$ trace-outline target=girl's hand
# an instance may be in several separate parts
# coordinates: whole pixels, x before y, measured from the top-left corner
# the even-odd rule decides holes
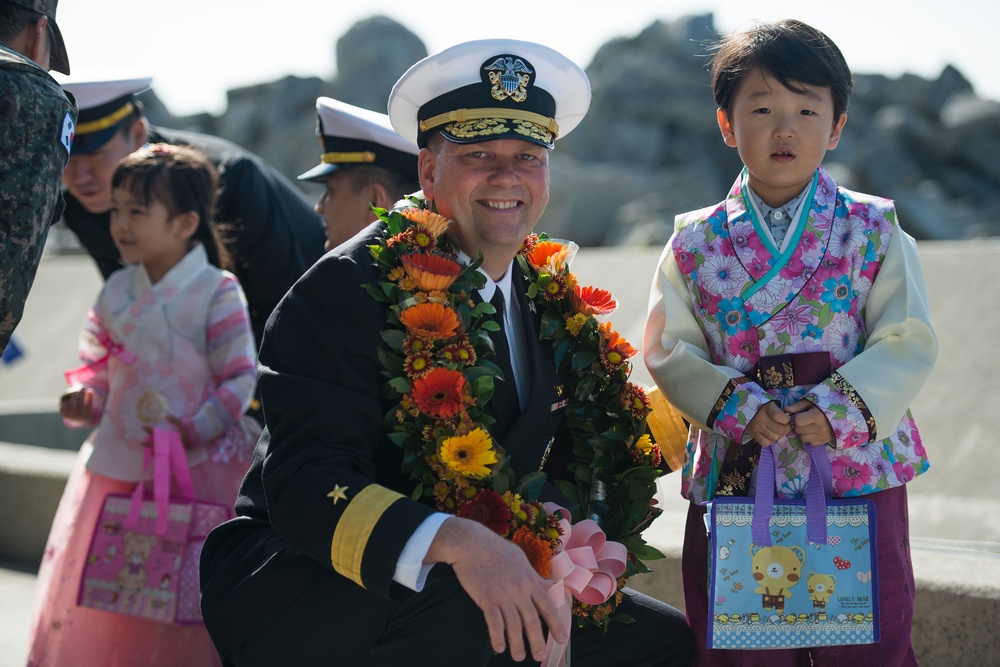
[[[172,415],[167,415],[165,419],[177,432],[185,449],[190,449],[193,445],[187,441],[186,433],[180,418]],[[153,443],[153,427],[147,425],[142,428],[148,434],[143,446],[151,447]]]
[[[61,416],[67,420],[86,423],[92,423],[94,419],[93,408],[94,393],[92,389],[80,386],[69,388],[61,397],[59,408]]]
[[[832,443],[836,446],[836,435],[825,413],[808,400],[803,399],[785,408],[785,412],[792,415],[795,431],[804,444],[820,445]]]
[[[744,432],[752,438],[763,447],[769,446],[779,439],[788,435],[791,429],[790,425],[792,418],[782,410],[776,402],[769,402],[760,408],[747,426]]]

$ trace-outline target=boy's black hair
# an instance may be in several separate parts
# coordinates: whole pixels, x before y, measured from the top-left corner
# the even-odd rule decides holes
[[[729,112],[735,95],[743,79],[749,74],[758,69],[794,92],[802,92],[801,85],[829,87],[832,94],[835,124],[846,111],[853,86],[853,76],[840,50],[832,40],[819,30],[794,19],[782,20],[759,24],[747,30],[733,33],[722,39],[716,47],[711,64],[713,94],[718,107]]]

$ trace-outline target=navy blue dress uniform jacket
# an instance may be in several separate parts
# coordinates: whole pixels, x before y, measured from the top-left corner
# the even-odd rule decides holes
[[[205,151],[220,173],[215,220],[233,255],[235,271],[247,298],[255,340],[259,346],[267,319],[283,295],[294,283],[324,252],[325,236],[322,221],[302,192],[286,178],[257,156],[228,141],[204,134],[150,127],[148,142],[195,146]],[[93,214],[88,211],[67,191],[64,220],[96,263],[105,279],[122,266],[120,255],[111,238],[109,213]]]
[[[405,589],[392,581],[397,561],[409,537],[434,508],[409,499],[413,486],[400,472],[402,450],[387,438],[383,420],[393,405],[380,397],[385,378],[376,352],[386,325],[386,305],[373,300],[361,286],[379,280],[367,246],[386,229],[376,222],[346,244],[327,254],[301,278],[279,305],[268,324],[259,357],[259,385],[266,425],[236,505],[238,517],[212,531],[201,555],[202,607],[205,621],[222,656],[229,654],[289,603],[316,577],[336,577],[346,587],[362,586],[372,595],[392,599]],[[530,312],[518,263],[514,262],[513,290],[523,312],[532,382],[526,407],[512,424],[497,423],[492,433],[511,457],[513,468],[519,476],[538,469],[547,446],[562,421],[550,343],[538,341],[539,314]],[[341,610],[341,614],[364,616],[364,609]],[[335,501],[331,493],[339,487],[346,498]]]

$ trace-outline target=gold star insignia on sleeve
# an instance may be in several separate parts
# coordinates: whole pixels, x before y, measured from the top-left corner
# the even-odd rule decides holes
[[[349,488],[346,486],[335,485],[334,489],[326,496],[332,498],[334,506],[340,499],[347,500],[346,492]]]

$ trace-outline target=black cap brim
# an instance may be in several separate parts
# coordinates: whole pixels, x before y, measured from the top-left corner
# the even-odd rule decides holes
[[[297,176],[297,180],[321,183],[325,182],[327,177],[331,174],[342,169],[343,165],[322,163],[305,172]]]
[[[47,24],[50,30],[50,69],[54,70],[66,75],[70,75],[70,67],[65,45],[60,31],[57,25],[53,19],[49,18]]]

